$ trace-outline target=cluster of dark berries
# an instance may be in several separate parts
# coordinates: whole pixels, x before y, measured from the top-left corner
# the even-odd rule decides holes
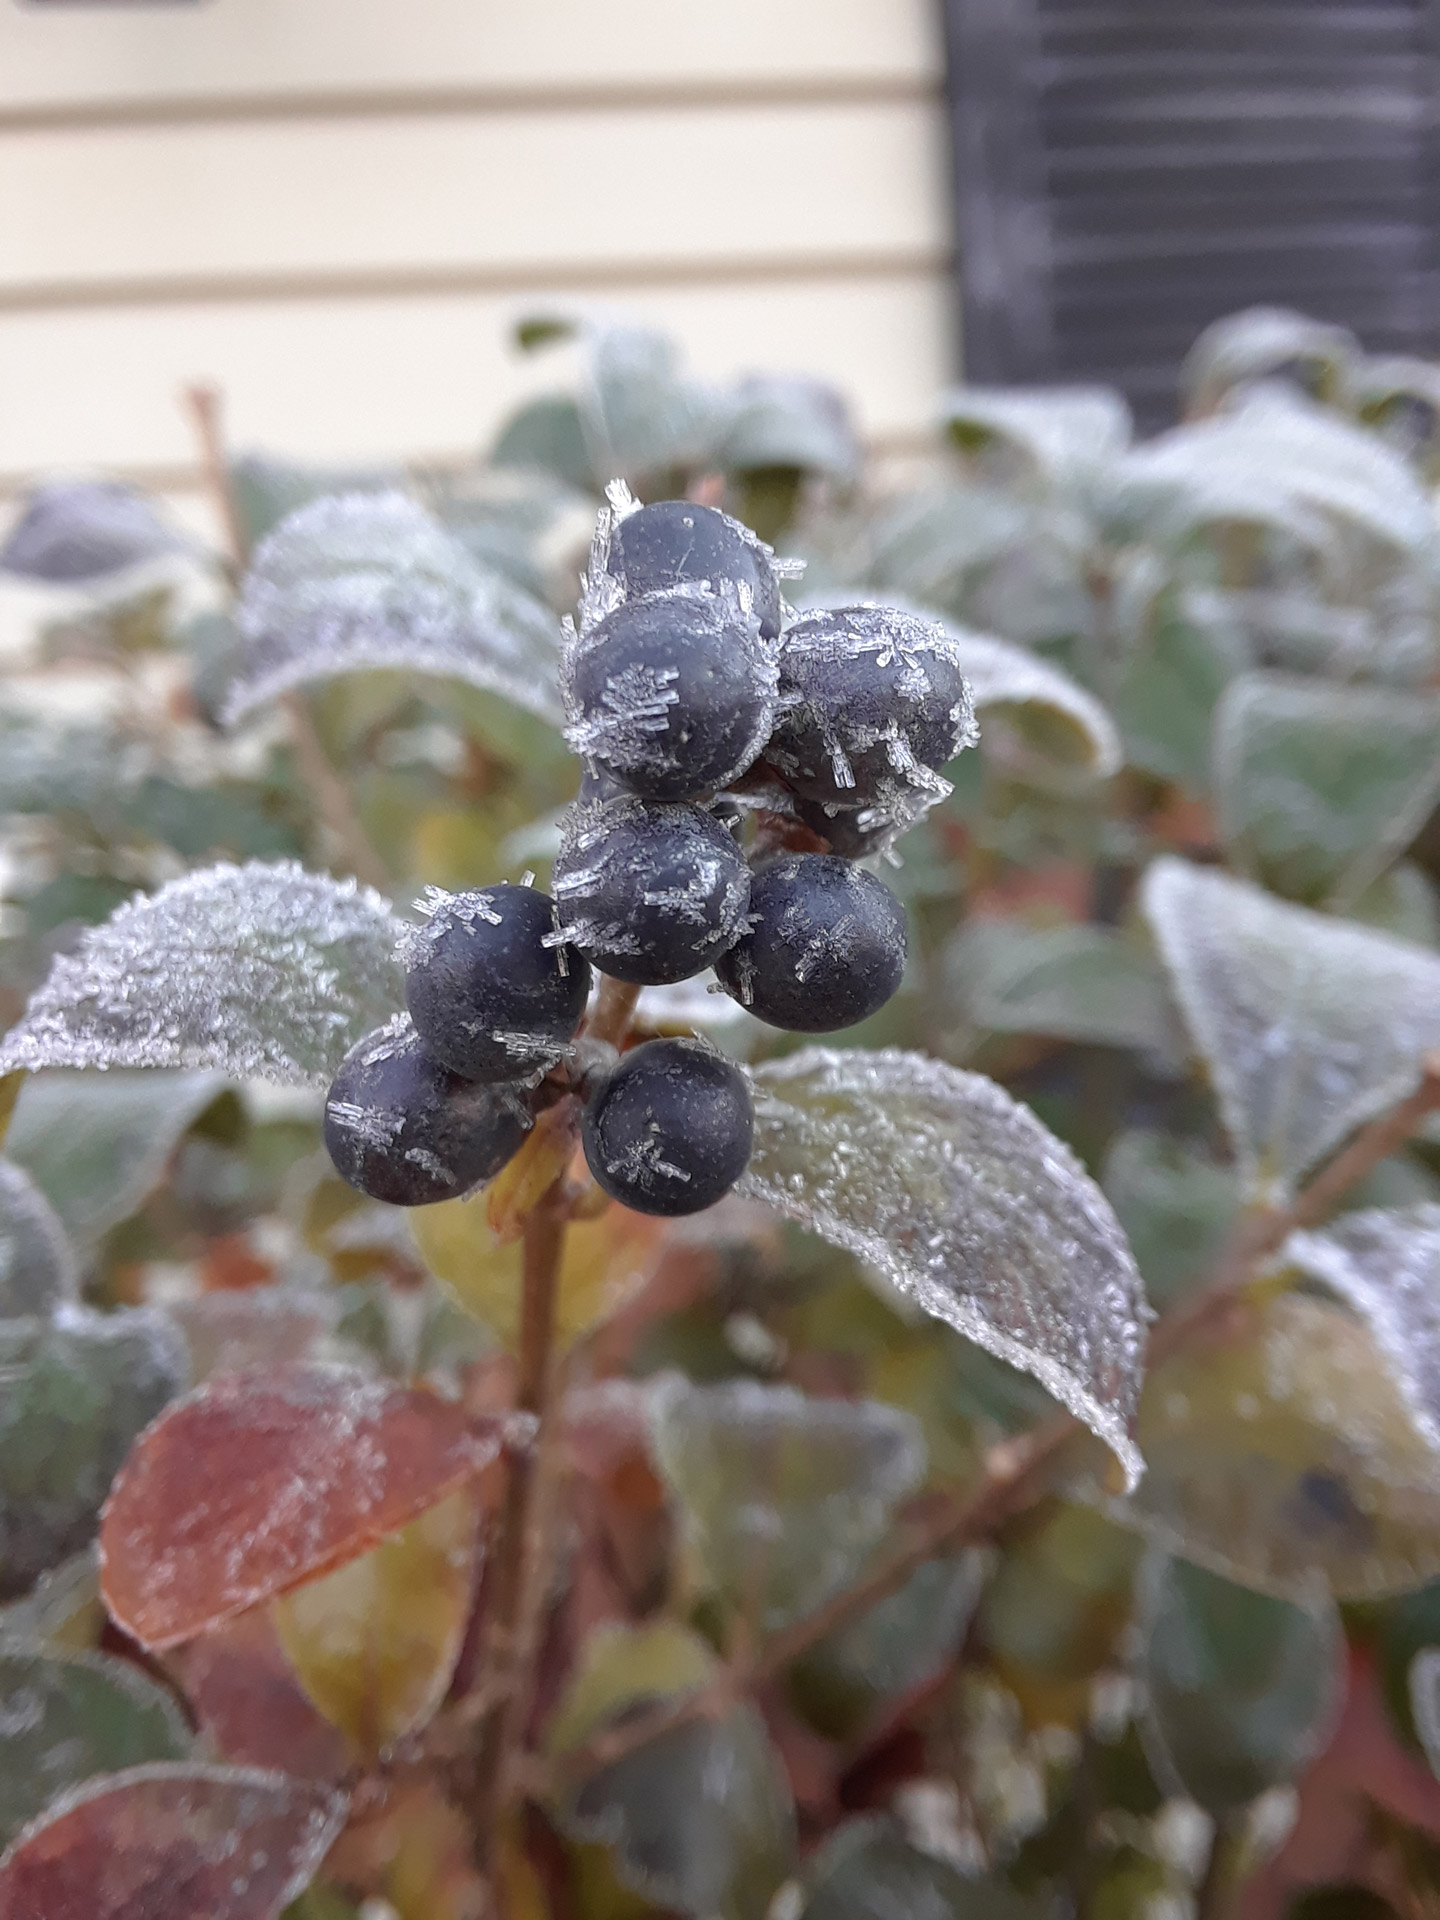
[[[905,911],[886,885],[852,860],[884,850],[948,788],[939,771],[973,736],[973,711],[954,643],[940,626],[895,609],[859,605],[787,620],[771,550],[723,512],[679,500],[638,508],[619,488],[600,518],[579,613],[565,652],[566,737],[585,765],[579,795],[566,817],[550,896],[508,884],[439,899],[408,950],[407,1016],[363,1040],[343,1063],[326,1104],[326,1141],[341,1175],[374,1197],[411,1205],[452,1197],[493,1175],[519,1147],[538,1085],[571,1051],[595,970],[630,985],[671,985],[714,967],[721,987],[765,1023],[808,1034],[845,1028],[877,1011],[898,988],[906,960]],[[754,1118],[742,1071],[698,1040],[652,1040],[582,1078],[585,1157],[601,1189],[635,1210],[673,1216],[706,1208],[733,1186],[748,1162]],[[746,812],[767,823],[746,856]]]

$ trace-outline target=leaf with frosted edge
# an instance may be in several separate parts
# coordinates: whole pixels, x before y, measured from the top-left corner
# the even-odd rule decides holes
[[[1147,1378],[1136,1434],[1148,1472],[1129,1500],[1105,1493],[1102,1462],[1078,1466],[1072,1491],[1170,1551],[1241,1583],[1286,1598],[1304,1598],[1318,1578],[1341,1601],[1375,1598],[1412,1589],[1440,1573],[1440,1455],[1421,1432],[1368,1327],[1336,1303],[1299,1293],[1256,1302],[1225,1341],[1199,1343],[1168,1359]]]
[[[997,445],[1011,451],[1032,474],[1052,485],[1069,486],[1082,481],[1126,450],[1132,435],[1132,421],[1124,399],[1110,388],[1077,386],[1040,389],[961,387],[942,395],[939,415],[950,436],[965,451],[982,453]]]
[[[274,1772],[181,1762],[142,1765],[97,1777],[57,1800],[21,1834],[0,1862],[0,1920],[134,1920],[140,1913],[152,1920],[273,1920],[307,1886],[344,1822],[347,1795]]]
[[[368,1552],[271,1602],[277,1637],[308,1696],[329,1720],[341,1728],[360,1754],[373,1758],[399,1738],[425,1725],[442,1702],[453,1672],[470,1611],[481,1548],[480,1510],[474,1488],[459,1488]]]
[[[861,452],[846,400],[841,392],[824,381],[792,375],[754,374],[738,379],[730,393],[731,416],[715,453],[716,466],[727,473],[770,468],[795,468],[849,480],[861,465]]]
[[[49,1323],[30,1318],[0,1324],[0,1599],[22,1592],[44,1571],[84,1547],[92,1537],[103,1500],[136,1435],[178,1391],[185,1378],[184,1344],[168,1319],[153,1309],[123,1309],[107,1315],[66,1307]]]
[[[112,1071],[102,1076],[74,1071],[55,1071],[28,1078],[17,1106],[9,1141],[11,1155],[44,1193],[76,1247],[89,1251],[112,1226],[130,1217],[163,1177],[180,1140],[226,1085],[224,1075],[208,1071]]]
[[[708,1581],[743,1615],[770,1632],[809,1612],[850,1582],[884,1534],[895,1506],[924,1478],[925,1450],[918,1423],[905,1412],[877,1402],[809,1398],[794,1388],[741,1380],[700,1388],[674,1375],[656,1385],[652,1407],[657,1463],[682,1503],[689,1535]]]
[[[797,1920],[907,1920],[1042,1920],[1052,1907],[1048,1898],[1027,1898],[996,1878],[963,1875],[949,1862],[908,1843],[893,1821],[882,1816],[850,1820],[837,1828],[807,1862],[803,1876],[804,1900],[797,1910]]]
[[[402,493],[333,495],[313,502],[289,516],[260,544],[245,582],[240,607],[240,625],[246,648],[226,696],[222,719],[230,726],[260,705],[304,684],[360,670],[389,669],[455,679],[498,695],[558,724],[559,624],[547,609],[500,574],[482,567],[461,541]]]
[[[81,586],[107,579],[131,567],[174,554],[187,544],[161,520],[148,500],[116,482],[58,482],[34,490],[0,550],[0,572],[50,585]]]
[[[1147,1308],[1132,1255],[1105,1197],[1070,1152],[1032,1113],[991,1081],[914,1053],[811,1048],[755,1069],[756,1121],[753,1154],[742,1189],[873,1265],[901,1291],[991,1353],[1032,1375],[1115,1451],[1132,1485],[1144,1468],[1130,1433],[1139,1394]]]
[[[1283,308],[1256,306],[1215,321],[1200,334],[1183,360],[1179,383],[1188,414],[1212,413],[1235,387],[1275,374],[1287,364],[1299,362],[1311,366],[1324,388],[1323,398],[1337,399],[1361,353],[1359,339],[1347,328]]]
[[[89,1652],[98,1646],[107,1616],[100,1600],[98,1551],[94,1543],[43,1573],[26,1595],[0,1608],[0,1641],[20,1641],[58,1651]]]
[[[28,1174],[10,1160],[0,1158],[0,1319],[51,1313],[61,1305],[78,1301],[78,1272],[75,1256],[56,1212]]]
[[[1254,1196],[1283,1201],[1306,1170],[1339,1145],[1356,1127],[1394,1104],[1418,1085],[1424,1055],[1440,1044],[1440,958],[1405,942],[1286,902],[1225,874],[1167,856],[1151,863],[1139,897],[1172,979],[1191,1039],[1207,1066],[1245,1185]]]
[[[392,493],[402,489],[404,477],[400,469],[338,469],[304,466],[257,452],[237,456],[228,467],[227,486],[247,533],[247,546],[253,546],[293,513],[318,498],[342,495]]]
[[[1336,894],[1352,901],[1391,863],[1421,828],[1440,791],[1440,698],[1415,689],[1344,685],[1265,672],[1242,675],[1229,686],[1214,715],[1213,784],[1220,834],[1234,864],[1267,880],[1283,893],[1316,902]]]
[[[101,1525],[102,1587],[112,1614],[143,1645],[160,1651],[357,1557],[477,1476],[496,1459],[509,1428],[500,1418],[467,1420],[463,1407],[426,1390],[368,1378],[354,1369],[311,1365],[217,1377],[171,1408],[142,1435],[114,1484]]]
[[[1392,1210],[1373,1210],[1344,1214],[1323,1231],[1292,1234],[1281,1257],[1333,1291],[1365,1321],[1409,1405],[1418,1429],[1440,1453],[1440,1205],[1430,1203]]]
[[[1033,929],[1015,921],[971,920],[946,949],[946,969],[970,1021],[983,1031],[1037,1034],[1084,1043],[1116,1045],[1169,1056],[1175,1052],[1175,1027],[1164,977],[1149,950],[1114,929],[1084,924]]]
[[[0,1042],[0,1069],[59,1067],[211,1068],[238,1077],[264,1078],[297,1085],[325,1085],[354,1041],[389,1018],[403,997],[403,980],[394,950],[403,927],[380,896],[356,883],[308,873],[294,862],[223,864],[190,874],[120,908],[103,926],[86,930],[74,955],[60,955],[20,1021]]]
[[[1334,1601],[1321,1591],[1301,1604],[1252,1591],[1198,1566],[1160,1554],[1146,1568],[1140,1584],[1146,1747],[1157,1776],[1170,1792],[1186,1794],[1217,1818],[1240,1812],[1262,1793],[1293,1780],[1327,1741],[1342,1693],[1342,1634]]]
[[[94,1775],[145,1763],[181,1759],[190,1749],[190,1735],[172,1695],[129,1663],[99,1653],[57,1655],[4,1638],[0,1640],[0,1847],[5,1845],[58,1794]]]
[[[595,471],[607,475],[640,476],[707,457],[712,443],[727,423],[731,408],[727,397],[684,373],[678,344],[667,334],[630,325],[586,322],[580,330],[586,351],[580,402]]]

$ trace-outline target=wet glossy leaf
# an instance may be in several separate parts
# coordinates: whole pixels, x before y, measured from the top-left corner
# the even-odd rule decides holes
[[[61,1223],[49,1201],[26,1172],[10,1160],[0,1158],[0,1320],[33,1314],[44,1315],[78,1299],[78,1272],[74,1254]]]
[[[1341,1698],[1343,1671],[1341,1626],[1333,1601],[1321,1593],[1302,1605],[1252,1591],[1203,1568],[1158,1554],[1147,1568],[1141,1584],[1147,1747],[1158,1777],[1174,1792],[1184,1792],[1217,1818],[1239,1812],[1266,1790],[1291,1782],[1326,1742]]]
[[[347,1735],[359,1753],[372,1758],[401,1736],[426,1724],[443,1698],[455,1665],[470,1608],[480,1555],[480,1510],[474,1489],[460,1488],[360,1557],[274,1600],[272,1610],[278,1639],[310,1698]]]
[[[1164,975],[1146,948],[1112,928],[1078,924],[1034,929],[1014,921],[976,920],[967,923],[946,953],[946,971],[971,1022],[983,1031],[1037,1034],[1081,1043],[1106,1044],[1164,1054],[1174,1050],[1175,1026]]]
[[[366,669],[389,669],[459,680],[505,698],[558,724],[560,709],[556,688],[560,625],[547,609],[497,571],[480,566],[465,544],[404,494],[350,493],[318,499],[292,513],[259,545],[244,586],[239,618],[246,649],[226,697],[224,719],[231,725],[255,708],[302,684]]]
[[[145,1763],[181,1759],[191,1744],[182,1714],[171,1695],[126,1662],[105,1655],[76,1653],[62,1656],[31,1648],[0,1638],[0,1845],[9,1845],[26,1822],[38,1815],[56,1796],[95,1775]]]
[[[1425,1051],[1440,1044],[1440,958],[1388,937],[1285,902],[1221,873],[1165,857],[1150,865],[1140,899],[1170,973],[1190,1035],[1210,1073],[1245,1185],[1253,1194],[1282,1199],[1304,1172],[1340,1144],[1354,1128],[1407,1094],[1417,1084]]]
[[[167,1661],[208,1745],[227,1761],[238,1765],[277,1768],[298,1779],[337,1780],[354,1762],[353,1752],[340,1730],[322,1716],[301,1687],[276,1637],[270,1607],[263,1604],[209,1629],[168,1655]]]
[[[1132,1247],[1153,1305],[1160,1310],[1174,1303],[1212,1270],[1239,1208],[1239,1194],[1234,1170],[1215,1161],[1197,1142],[1136,1128],[1116,1135],[1107,1155],[1101,1181]]]
[[[140,1766],[98,1777],[58,1801],[22,1835],[0,1862],[0,1920],[211,1920],[271,1920],[305,1888],[339,1829],[346,1809],[344,1795],[276,1773],[181,1763]]]
[[[1244,674],[1230,685],[1215,715],[1213,778],[1219,828],[1232,862],[1291,897],[1318,903],[1335,895],[1354,901],[1416,835],[1440,792],[1440,699],[1419,690],[1334,684],[1271,673]]]
[[[504,1427],[499,1419],[467,1420],[462,1407],[424,1390],[367,1378],[350,1368],[309,1366],[216,1378],[169,1410],[141,1439],[114,1487],[101,1532],[104,1593],[113,1615],[146,1647],[165,1648],[358,1556],[469,1481],[497,1457]]]
[[[1132,1483],[1143,1468],[1129,1434],[1138,1394],[1145,1309],[1138,1271],[1107,1201],[1070,1153],[1032,1114],[989,1080],[913,1054],[811,1048],[755,1070],[757,1133],[745,1190],[869,1262],[921,1306],[1000,1358],[1032,1374],[1114,1450]]]
[[[1360,355],[1360,343],[1349,329],[1282,308],[1253,307],[1214,322],[1200,334],[1183,362],[1180,384],[1189,414],[1214,412],[1231,392],[1254,381],[1279,376],[1297,379],[1314,398],[1339,401]]]
[[[105,1316],[71,1308],[50,1325],[33,1319],[0,1324],[0,1598],[23,1592],[41,1573],[83,1548],[93,1536],[101,1505],[134,1438],[184,1383],[184,1344],[166,1318],[150,1309],[127,1309]]]
[[[160,1181],[180,1140],[225,1087],[224,1075],[211,1072],[107,1072],[104,1076],[59,1070],[28,1079],[16,1109],[9,1142],[10,1153],[44,1193],[76,1246],[89,1251],[111,1227],[131,1216]]]
[[[19,1023],[0,1043],[0,1071],[17,1066],[209,1068],[296,1084],[325,1084],[354,1040],[389,1017],[402,998],[401,974],[393,952],[401,926],[377,893],[305,871],[292,862],[241,866],[222,864],[184,877],[118,910],[104,926],[87,930],[74,954],[59,957]]]
[[[114,482],[59,482],[33,490],[0,551],[0,572],[51,585],[84,585],[110,578],[125,569],[172,554],[186,545],[142,496]]]
[[[839,1827],[808,1861],[803,1878],[805,1900],[798,1910],[799,1920],[903,1920],[1025,1920],[1044,1911],[996,1879],[963,1877],[951,1864],[910,1844],[888,1818],[852,1820]]]
[[[743,1618],[770,1632],[809,1612],[850,1582],[883,1535],[898,1502],[917,1487],[924,1474],[925,1452],[918,1425],[906,1414],[877,1402],[810,1399],[793,1388],[740,1379],[703,1388],[673,1376],[657,1386],[653,1408],[657,1463],[682,1502],[688,1534],[707,1580]]]
[[[1137,1433],[1149,1471],[1131,1500],[1107,1502],[1106,1509],[1118,1522],[1136,1527],[1172,1551],[1260,1591],[1301,1598],[1319,1578],[1340,1601],[1401,1592],[1440,1572],[1440,1457],[1418,1430],[1368,1329],[1347,1311],[1320,1299],[1294,1294],[1255,1304],[1228,1340],[1198,1344],[1166,1361],[1147,1381]]]

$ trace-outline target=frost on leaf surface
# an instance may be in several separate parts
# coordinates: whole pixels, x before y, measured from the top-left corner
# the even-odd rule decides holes
[[[298,1366],[264,1373],[219,1376],[179,1403],[145,1433],[114,1484],[101,1530],[103,1585],[110,1611],[143,1645],[165,1648],[360,1555],[478,1474],[500,1452],[502,1422],[467,1422],[462,1408],[430,1392],[379,1381],[342,1367]]]
[[[144,1765],[98,1776],[53,1803],[0,1860],[0,1920],[134,1920],[141,1915],[167,1920],[204,1915],[206,1920],[271,1920],[306,1888],[341,1827],[348,1802],[344,1793],[268,1771],[181,1762]]]
[[[257,706],[301,684],[363,669],[390,669],[456,679],[497,694],[558,725],[558,623],[545,607],[498,573],[485,569],[458,539],[402,493],[332,495],[312,502],[288,517],[258,548],[244,587],[239,615],[247,651],[228,695],[224,718],[231,724]]]
[[[762,1630],[772,1631],[809,1612],[850,1582],[884,1532],[896,1503],[915,1489],[924,1474],[926,1455],[918,1425],[909,1415],[880,1403],[811,1398],[793,1388],[743,1380],[706,1387],[674,1377],[657,1387],[653,1411],[657,1457],[661,1470],[680,1497],[693,1543],[709,1580],[742,1614],[753,1611]]]
[[[60,1067],[213,1068],[233,1075],[315,1086],[326,1084],[354,1040],[386,1019],[403,997],[402,977],[394,955],[402,926],[379,895],[348,881],[307,873],[296,863],[217,865],[174,880],[153,896],[138,898],[83,935],[75,954],[59,956],[19,1023],[0,1043],[0,1069]]]
[[[1110,388],[1078,386],[1033,390],[1009,388],[959,387],[941,398],[941,419],[962,451],[993,459],[1002,449],[1014,469],[1049,486],[1067,490],[1081,485],[1128,447],[1133,425],[1125,401]]]
[[[59,1305],[78,1299],[78,1278],[76,1260],[61,1223],[49,1201],[21,1167],[0,1158],[0,1319],[53,1312]]]
[[[1139,1395],[1146,1309],[1136,1264],[1107,1200],[1067,1148],[1028,1110],[991,1081],[914,1053],[812,1048],[755,1069],[756,1123],[753,1156],[743,1189],[873,1265],[926,1310],[990,1352],[1029,1373],[1112,1448],[1133,1485],[1144,1466],[1130,1435]]]
[[[126,569],[177,551],[185,544],[163,523],[147,500],[125,487],[111,482],[68,482],[45,486],[32,492],[20,517],[0,550],[0,572],[53,585],[82,585],[108,578]]]
[[[1273,1199],[1287,1195],[1303,1173],[1343,1141],[1354,1128],[1408,1094],[1419,1081],[1424,1053],[1440,1044],[1440,958],[1412,944],[1280,900],[1243,881],[1172,858],[1161,858],[1147,871],[1140,900],[1172,978],[1190,1036],[1209,1070],[1245,1183],[1252,1193]]]
[[[1344,1214],[1324,1231],[1293,1234],[1283,1250],[1283,1257],[1334,1292],[1365,1322],[1407,1401],[1419,1431],[1440,1451],[1440,1204],[1421,1204],[1393,1210],[1372,1210]]]

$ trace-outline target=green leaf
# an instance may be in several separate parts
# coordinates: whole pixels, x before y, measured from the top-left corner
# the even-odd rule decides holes
[[[1354,365],[1360,360],[1360,342],[1349,329],[1285,309],[1257,306],[1215,321],[1200,334],[1183,362],[1179,383],[1187,415],[1215,413],[1232,392],[1258,380],[1283,376],[1314,398],[1337,404],[1344,399]]]
[[[683,1504],[687,1531],[708,1582],[744,1618],[768,1633],[806,1614],[851,1582],[884,1533],[896,1504],[916,1488],[924,1474],[925,1454],[917,1425],[908,1415],[880,1403],[808,1398],[793,1388],[740,1380],[699,1388],[676,1376],[657,1389],[653,1410],[657,1464]]]
[[[1281,892],[1309,902],[1356,899],[1415,837],[1440,794],[1440,698],[1416,690],[1332,684],[1253,672],[1232,682],[1215,715],[1213,784],[1220,834],[1234,865]]]
[[[1134,1580],[1142,1549],[1131,1533],[1083,1505],[1053,1504],[1031,1518],[997,1564],[980,1604],[976,1626],[1007,1684],[1027,1703],[1033,1719],[1074,1723],[1077,1702],[1086,1703],[1096,1674],[1114,1661],[1119,1641],[1132,1616]]]
[[[1212,1271],[1240,1205],[1234,1170],[1218,1163],[1196,1143],[1158,1132],[1136,1129],[1119,1133],[1109,1148],[1101,1181],[1137,1258],[1151,1304],[1162,1310],[1176,1302]]]
[[[398,469],[342,469],[305,466],[260,454],[245,454],[232,461],[227,476],[229,491],[245,533],[247,547],[253,547],[287,517],[316,499],[343,494],[384,493],[400,487],[403,477]]]
[[[715,444],[729,422],[729,400],[684,373],[678,344],[666,334],[628,325],[586,323],[580,329],[586,370],[579,399],[593,471],[602,476],[636,479],[679,467],[715,465]]]
[[[90,1652],[98,1646],[107,1617],[100,1595],[98,1550],[92,1545],[45,1572],[26,1595],[0,1608],[0,1641],[21,1641],[60,1652]]]
[[[207,1068],[301,1085],[325,1085],[353,1042],[391,1016],[402,998],[402,975],[394,950],[402,925],[377,893],[284,863],[251,863],[239,868],[224,863],[175,880],[149,898],[138,898],[82,937],[76,953],[59,956],[17,1026],[0,1043],[0,1072],[18,1066]]]
[[[8,1159],[0,1159],[0,1320],[34,1314],[47,1316],[63,1304],[78,1301],[78,1270],[64,1227],[49,1201],[27,1172]]]
[[[1440,903],[1433,883],[1419,866],[1409,861],[1400,861],[1377,879],[1351,904],[1344,916],[1411,943],[1432,948],[1440,944]]]
[[[823,381],[791,375],[753,374],[738,380],[730,395],[730,418],[714,454],[718,468],[727,474],[779,467],[822,474],[843,481],[853,479],[861,464],[861,452],[844,394]]]
[[[83,1251],[92,1251],[106,1231],[132,1215],[161,1179],[180,1140],[224,1088],[224,1076],[209,1072],[111,1072],[102,1076],[59,1070],[28,1079],[17,1106],[9,1140],[10,1153],[46,1197],[64,1230]]]
[[[0,1598],[21,1593],[48,1568],[83,1547],[93,1535],[101,1506],[134,1438],[182,1385],[185,1361],[183,1343],[163,1315],[149,1309],[126,1309],[104,1316],[73,1309],[53,1325],[25,1319],[0,1325]]]
[[[940,415],[953,442],[963,451],[979,458],[984,469],[1002,478],[1019,478],[1061,490],[1081,489],[1126,449],[1131,437],[1131,421],[1124,400],[1110,388],[1077,386],[1037,389],[960,387],[941,396]]]
[[[1222,598],[1164,584],[1161,579],[1137,582],[1132,599],[1120,608],[1126,646],[1113,705],[1130,763],[1197,796],[1208,792],[1211,767],[1212,715],[1229,681],[1250,664],[1249,650],[1236,618]]]
[[[978,1879],[960,1874],[953,1865],[908,1843],[888,1818],[850,1820],[837,1828],[811,1858],[803,1875],[804,1899],[796,1920],[963,1920],[1032,1920],[1045,1910],[991,1877]]]
[[[604,1624],[591,1631],[563,1697],[547,1728],[547,1751],[561,1756],[580,1749],[604,1724],[643,1705],[700,1691],[717,1676],[720,1666],[712,1650],[690,1630],[671,1620],[658,1618],[643,1625]]]
[[[1201,1568],[1160,1554],[1149,1566],[1141,1583],[1147,1747],[1158,1777],[1174,1792],[1185,1793],[1218,1819],[1240,1812],[1264,1791],[1291,1782],[1327,1741],[1342,1691],[1342,1635],[1334,1603],[1324,1594],[1303,1605],[1257,1593]]]
[[[591,467],[584,426],[577,403],[569,395],[544,395],[522,405],[505,421],[489,454],[491,465],[503,468],[531,468],[551,473],[581,491],[598,486]]]
[[[1408,1680],[1410,1710],[1415,1730],[1433,1772],[1440,1778],[1440,1647],[1427,1647],[1417,1652],[1410,1666]]]
[[[1112,1448],[1132,1484],[1143,1468],[1129,1432],[1138,1396],[1146,1308],[1138,1271],[1108,1202],[1071,1154],[1034,1116],[991,1081],[911,1053],[810,1048],[755,1069],[756,1136],[744,1190],[878,1268],[900,1291],[991,1353],[1032,1375]]]
[[[1440,958],[1408,944],[1277,899],[1242,881],[1168,857],[1153,862],[1141,886],[1141,905],[1169,970],[1191,1038],[1209,1071],[1247,1192],[1272,1202],[1285,1199],[1303,1174],[1337,1147],[1356,1127],[1402,1098],[1417,1085],[1425,1052],[1440,1044]]]
[[[4,1846],[57,1795],[95,1775],[143,1763],[182,1759],[190,1748],[190,1738],[174,1697],[127,1662],[98,1654],[55,1655],[0,1638],[0,1846]]]
[[[983,1031],[1037,1034],[1081,1043],[1106,1044],[1173,1057],[1177,1036],[1165,979],[1151,952],[1117,930],[1084,924],[1032,929],[1014,921],[978,920],[967,923],[946,951],[946,971],[971,1022]]]

